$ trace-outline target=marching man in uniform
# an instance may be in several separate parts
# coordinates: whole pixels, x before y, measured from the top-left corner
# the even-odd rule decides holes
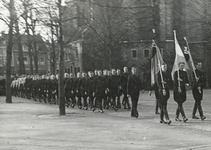
[[[160,119],[160,123],[164,123],[171,124],[171,120],[170,122],[169,117],[167,109],[167,102],[170,96],[169,87],[169,86],[172,82],[171,76],[167,71],[167,64],[163,63],[160,70],[156,76],[157,83],[158,89],[158,94],[161,106]],[[166,122],[163,120],[164,114],[165,116]]]
[[[139,115],[137,109],[139,95],[141,88],[141,82],[139,76],[137,74],[137,69],[136,67],[132,67],[132,71],[131,69],[132,75],[129,76],[128,81],[127,89],[128,97],[131,96],[132,104],[131,117],[136,117],[137,119]]]
[[[201,72],[202,64],[201,62],[200,62],[196,64],[196,71],[195,69],[196,76],[194,80],[194,83],[192,89],[193,96],[195,100],[194,108],[193,109],[192,118],[195,119],[199,119],[199,118],[195,116],[197,110],[197,108],[200,115],[201,119],[202,120],[206,119],[206,118],[203,114],[202,105],[201,107],[201,102],[203,98],[203,88],[206,82],[206,80],[204,76],[202,70]]]
[[[190,85],[187,83],[189,83],[187,75],[187,72],[185,71],[184,70],[185,63],[184,62],[180,62],[178,63],[179,69],[180,70],[176,70],[174,73],[174,99],[177,103],[178,105],[178,107],[176,111],[176,116],[175,121],[182,121],[179,118],[179,116],[180,112],[183,118],[183,121],[186,122],[188,120],[185,115],[183,107],[183,104],[186,100],[186,85]]]

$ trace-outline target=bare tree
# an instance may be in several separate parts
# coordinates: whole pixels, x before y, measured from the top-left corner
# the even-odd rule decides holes
[[[7,55],[6,72],[6,102],[8,103],[12,103],[11,88],[11,63],[12,55],[13,39],[13,32],[15,15],[14,0],[10,0],[9,5],[10,17],[9,30],[9,34],[7,48]]]
[[[34,74],[33,64],[32,49],[32,42],[30,32],[30,27],[29,29],[30,23],[29,24],[30,7],[28,6],[32,5],[30,1],[26,0],[23,0],[22,3],[24,7],[24,11],[22,15],[22,19],[23,18],[25,22],[25,26],[27,35],[27,43],[29,55],[30,61],[30,73],[33,74]]]
[[[63,11],[62,0],[58,0],[59,16],[59,41],[60,49],[59,53],[60,51],[59,58],[59,80],[58,84],[59,88],[59,113],[60,115],[64,115],[66,114],[65,109],[65,102],[64,98],[65,100],[64,93],[64,48],[63,31],[63,13],[64,13]]]
[[[16,18],[15,27],[16,35],[16,39],[18,47],[18,54],[19,68],[19,72],[20,76],[21,74],[25,74],[25,66],[23,56],[23,52],[21,40],[21,35],[20,34],[18,21]],[[16,17],[17,19],[17,16]]]

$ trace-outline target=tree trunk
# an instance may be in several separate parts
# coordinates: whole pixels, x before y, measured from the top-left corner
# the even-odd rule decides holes
[[[27,35],[28,39],[27,37],[28,49],[30,61],[30,74],[33,75],[34,74],[33,67],[33,62],[32,58],[33,60],[32,53],[32,47],[30,35],[28,27],[28,23],[26,23],[26,29]]]
[[[64,79],[64,47],[63,34],[62,17],[62,13],[63,15],[62,11],[61,0],[58,0],[59,4],[59,22],[60,32],[59,30],[60,34],[59,37],[60,51],[60,55],[59,59],[60,57],[59,66],[59,80],[58,84],[59,88],[59,114],[62,115],[66,115],[65,110],[64,89],[64,81],[63,83]]]
[[[32,46],[31,39],[29,31],[29,26],[27,13],[25,17],[24,19],[26,24],[27,41],[28,49],[30,61],[30,74],[33,75],[34,74],[33,67],[33,62],[32,58],[33,60],[32,53]],[[28,5],[24,4],[24,10],[27,12],[27,6]]]
[[[13,39],[13,33],[14,17],[14,13],[15,15],[14,8],[14,0],[10,0],[9,8],[10,12],[10,16],[9,31],[9,35],[7,49],[7,55],[6,72],[6,103],[12,103],[11,88],[11,63],[12,55]]]
[[[51,72],[53,73],[51,74],[56,74],[56,64],[57,60],[56,62],[57,58],[56,60],[56,54],[55,49],[56,51],[54,39],[52,37],[52,54],[51,55],[52,59],[51,57],[52,63],[50,64],[52,64],[51,68],[52,68]],[[53,34],[52,35],[53,37]]]
[[[25,74],[25,66],[23,56],[23,52],[22,48],[21,37],[19,32],[19,28],[18,21],[15,22],[16,37],[17,42],[18,46],[18,50],[19,54],[18,56],[19,66],[19,75]]]
[[[33,54],[34,58],[34,64],[35,70],[35,74],[38,74],[38,55],[37,44],[35,41],[33,45],[34,45],[34,56]]]

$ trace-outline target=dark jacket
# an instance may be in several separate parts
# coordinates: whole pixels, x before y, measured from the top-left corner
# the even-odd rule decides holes
[[[104,77],[103,76],[99,76],[95,78],[94,85],[94,89],[96,96],[105,96],[106,85],[106,81]]]
[[[196,75],[199,79],[198,81],[198,83],[194,77],[194,81],[192,89],[193,96],[196,101],[201,101],[203,98],[203,89],[206,83],[206,77],[205,79],[204,75],[202,71],[196,69],[195,71]],[[200,86],[200,90],[199,88]]]
[[[130,75],[128,79],[127,89],[127,93],[130,95],[136,97],[134,96],[138,97],[139,95],[139,91],[142,89],[141,82],[140,78],[136,75],[132,74],[134,75]]]
[[[182,70],[179,70],[179,76],[181,80],[182,78],[182,81],[179,81],[178,83],[178,71],[175,71],[174,74],[174,99],[177,103],[181,104],[186,101],[186,86],[185,84],[189,83],[187,75],[187,72]],[[180,82],[180,84],[181,92],[178,92],[179,82]]]

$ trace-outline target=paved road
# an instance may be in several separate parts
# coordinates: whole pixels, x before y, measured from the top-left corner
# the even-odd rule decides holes
[[[169,100],[168,107],[170,117],[173,122],[169,125],[159,123],[159,116],[154,114],[154,110],[155,104],[154,99],[154,95],[150,96],[146,92],[141,94],[138,107],[140,116],[138,119],[130,117],[130,111],[126,110],[119,110],[117,113],[111,110],[107,110],[102,114],[98,112],[94,112],[70,108],[66,109],[67,116],[59,116],[59,110],[57,105],[53,105],[41,103],[25,99],[13,97],[13,103],[9,104],[5,103],[5,97],[0,97],[0,149],[5,150],[87,150],[211,150],[211,90],[205,90],[204,95],[204,99],[202,103],[204,113],[207,118],[205,121],[191,119],[191,115],[193,104],[193,99],[190,90],[188,93],[188,99],[184,105],[185,113],[189,119],[187,123],[179,122],[174,121],[176,105],[171,96]]]

